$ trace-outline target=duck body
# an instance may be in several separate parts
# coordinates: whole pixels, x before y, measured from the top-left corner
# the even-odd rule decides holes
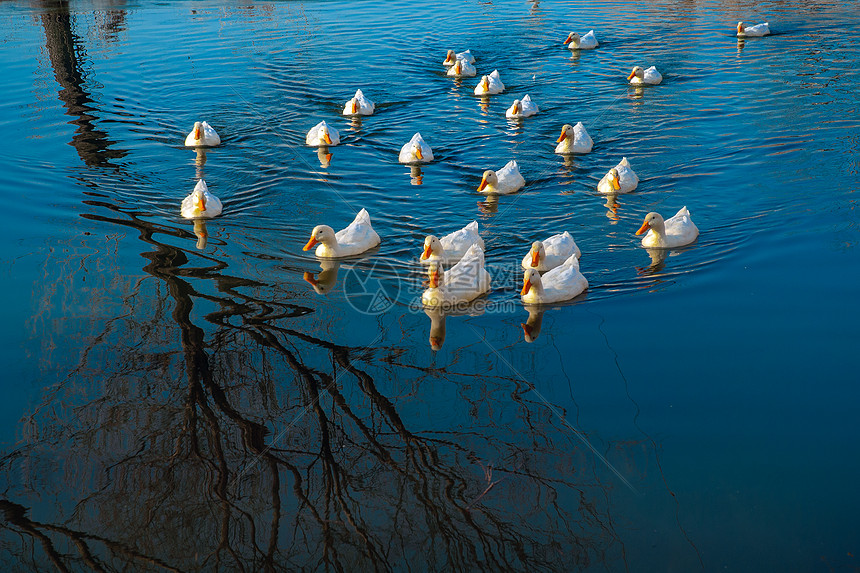
[[[535,241],[530,250],[523,259],[521,265],[525,269],[532,268],[540,272],[548,271],[561,265],[572,255],[579,259],[582,253],[570,233],[566,231],[565,232],[554,235],[542,241]]]
[[[216,146],[220,144],[220,137],[214,129],[206,121],[201,122],[195,122],[194,128],[187,136],[185,140],[185,146],[190,147]]]
[[[557,140],[557,145],[555,149],[555,153],[560,154],[585,154],[590,152],[593,147],[593,141],[581,122],[572,126],[566,123],[562,128],[561,134]]]
[[[742,22],[738,22],[737,29],[737,37],[762,37],[770,34],[769,25],[767,22],[758,24],[753,26],[745,27]]]
[[[476,69],[474,65],[463,59],[458,58],[454,65],[450,66],[446,74],[447,76],[456,78],[471,77],[476,76]]]
[[[521,100],[514,100],[513,104],[506,111],[506,118],[511,119],[518,119],[528,117],[536,114],[539,110],[538,106],[533,103],[529,95],[525,95]]]
[[[336,145],[340,144],[339,133],[334,127],[329,127],[325,121],[322,121],[308,131],[306,138],[306,144],[310,146],[319,147],[323,147]]]
[[[441,306],[468,302],[490,290],[491,278],[484,266],[484,250],[477,245],[472,245],[467,251],[461,260],[447,271],[443,271],[442,264],[436,261],[432,262],[428,271],[430,275],[430,288],[426,289],[422,295],[422,303],[427,306]]]
[[[363,93],[361,89],[357,89],[354,96],[345,104],[342,114],[352,116],[357,115],[368,116],[373,114],[375,110],[375,104],[368,99]]]
[[[521,300],[525,305],[555,303],[571,299],[579,295],[588,288],[588,280],[580,273],[578,258],[572,255],[560,265],[548,271],[542,277],[536,269],[525,269],[524,274],[524,284],[521,294]]]
[[[479,234],[477,221],[473,221],[464,227],[440,238],[430,235],[425,238],[424,250],[420,258],[421,262],[427,264],[434,261],[450,264],[461,259],[473,244],[484,250],[484,242]]]
[[[447,56],[442,64],[448,67],[453,66],[457,60],[463,60],[469,64],[474,64],[476,60],[468,48],[467,50],[459,53],[454,53],[454,50],[448,50]]]
[[[380,237],[372,227],[369,215],[366,209],[361,209],[352,222],[345,228],[335,233],[332,228],[326,225],[317,225],[313,230],[310,239],[302,250],[308,251],[316,245],[315,256],[322,258],[337,258],[357,255],[380,244]]]
[[[491,74],[483,76],[481,80],[475,88],[473,93],[476,95],[489,95],[501,93],[505,88],[505,87],[501,80],[498,70],[494,70]]]
[[[420,133],[416,133],[401,149],[399,155],[399,162],[408,164],[411,163],[424,163],[432,161],[434,158],[432,150],[428,144],[423,139]]]
[[[644,84],[651,85],[656,85],[662,82],[662,76],[657,70],[655,66],[644,69],[639,66],[635,66],[627,78],[630,84],[635,85],[640,85]]]
[[[617,194],[632,192],[638,186],[639,178],[632,169],[626,157],[623,157],[619,164],[608,172],[599,182],[597,188],[600,193]]]
[[[575,32],[571,32],[565,42],[570,50],[585,49],[593,49],[598,47],[599,43],[594,33],[594,30],[590,30],[589,32],[581,36]]]
[[[184,198],[181,204],[181,212],[182,216],[189,219],[206,218],[212,218],[222,213],[222,204],[220,200],[209,192],[208,187],[203,179],[200,179],[191,194]]]
[[[525,181],[519,170],[517,162],[511,159],[504,167],[497,171],[488,170],[484,172],[481,183],[477,190],[486,194],[508,194],[516,192],[525,185]]]
[[[696,225],[692,222],[690,214],[686,207],[682,207],[674,216],[665,220],[656,212],[647,213],[644,223],[636,233],[638,235],[648,231],[641,243],[645,248],[670,248],[682,246],[691,243],[698,237],[699,231]]]

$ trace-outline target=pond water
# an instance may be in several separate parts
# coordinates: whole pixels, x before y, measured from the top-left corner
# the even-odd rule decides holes
[[[33,1],[0,3],[4,97],[0,102],[0,290],[3,294],[0,364],[3,368],[0,560],[14,570],[633,570],[855,570],[860,567],[858,379],[853,353],[860,342],[860,212],[858,208],[858,8],[856,2],[469,2],[287,2],[250,4]],[[424,275],[416,263],[425,235],[447,233],[474,220],[479,222],[494,287],[478,304],[445,317],[419,308]],[[574,234],[590,289],[573,301],[530,313],[520,305],[521,261],[532,241],[565,230]],[[301,250],[316,223],[344,227],[364,207],[383,241],[377,249],[332,267]],[[671,215],[685,205],[702,233],[694,244],[673,251],[648,252],[634,234],[649,210]],[[471,93],[478,79],[452,80],[441,65],[447,49],[474,53],[479,75],[499,69],[506,91],[482,100]],[[200,177],[224,203],[224,214],[201,225],[181,218],[178,206]],[[527,185],[517,194],[488,199],[476,191],[483,171],[500,167],[516,158]],[[596,191],[597,181],[625,155],[642,180],[635,192],[608,199]],[[567,157],[552,153],[562,125],[580,120],[596,142],[591,154]],[[397,152],[418,131],[436,156],[419,170],[397,163]],[[197,120],[207,120],[221,135],[222,145],[200,153],[182,144]],[[340,131],[341,144],[322,152],[304,145],[306,131],[322,119]],[[665,78],[660,86],[631,89],[624,80],[633,65],[656,65]],[[376,103],[376,113],[357,122],[339,114],[357,87]],[[561,44],[569,32],[595,29],[600,48],[575,54]],[[505,108],[528,93],[541,112],[520,122],[505,120]],[[773,36],[738,41],[733,30],[737,22],[770,21]]]

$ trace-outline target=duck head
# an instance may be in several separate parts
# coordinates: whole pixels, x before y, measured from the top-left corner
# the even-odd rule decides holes
[[[540,264],[541,260],[545,259],[546,255],[545,251],[545,247],[541,241],[535,241],[532,245],[530,250],[531,260],[531,266],[537,268]]]
[[[354,98],[351,98],[347,105],[351,111],[349,112],[352,114],[357,114],[359,110],[359,103],[357,97],[352,97]]]
[[[561,129],[561,133],[556,142],[559,143],[569,137],[574,137],[574,127],[569,124],[565,124]]]
[[[635,66],[627,78],[628,81],[634,79],[632,78],[637,77],[640,79],[644,79],[644,69],[639,66]]]
[[[524,296],[529,293],[531,289],[535,289],[537,292],[541,292],[543,289],[539,272],[534,269],[527,269],[524,271],[523,286],[520,296]]]
[[[441,258],[444,254],[444,249],[439,238],[433,235],[428,235],[425,239],[424,246],[424,250],[421,256],[421,260],[428,260],[433,254]]]
[[[742,21],[739,21],[736,30],[738,35],[744,35],[745,33],[745,29]]]
[[[522,111],[522,105],[520,100],[519,99],[515,99],[512,105],[511,110],[512,115],[517,115],[521,113]]]
[[[451,65],[455,63],[456,58],[454,50],[448,49],[446,58],[443,63],[445,65]]]
[[[319,243],[325,244],[328,246],[332,247],[336,245],[336,239],[334,230],[329,225],[317,225],[313,230],[310,238],[306,245],[303,248],[304,252],[309,250]]]
[[[479,85],[481,86],[481,90],[485,92],[488,92],[490,88],[490,83],[489,78],[487,75],[483,75]]]
[[[194,123],[193,136],[195,140],[200,140],[203,136],[203,132],[202,123],[198,121]]]
[[[653,230],[656,235],[663,235],[665,231],[665,226],[663,217],[659,213],[651,212],[646,215],[642,225],[635,234],[638,236],[649,230]]]
[[[580,44],[580,36],[575,32],[571,32],[568,36],[564,43],[565,45],[569,43],[575,47],[578,47]]]
[[[620,190],[620,183],[619,174],[617,168],[611,168],[608,174],[608,180],[613,189],[617,191]]]
[[[331,146],[332,142],[327,124],[323,122],[319,130],[319,140],[326,142],[324,143]]]
[[[493,188],[498,185],[498,177],[495,171],[491,170],[486,170],[483,174],[481,183],[477,189],[479,192],[484,190],[485,188],[489,187]]]

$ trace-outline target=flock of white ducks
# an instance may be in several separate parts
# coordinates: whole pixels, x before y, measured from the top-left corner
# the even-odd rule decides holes
[[[473,222],[440,238],[434,235],[427,235],[419,260],[428,266],[428,287],[422,295],[422,302],[428,309],[470,301],[491,290],[491,278],[485,267],[484,242],[478,232],[478,222]],[[524,270],[521,300],[526,306],[561,302],[575,297],[588,288],[588,281],[580,271],[579,259],[582,253],[570,233],[565,231],[533,244],[520,263]],[[327,265],[340,258],[356,256],[379,245],[382,240],[372,226],[368,212],[362,208],[348,227],[336,232],[329,225],[316,225],[303,251],[314,249],[324,268],[317,279],[305,272],[305,277],[320,294],[332,287],[323,280]],[[696,240],[699,232],[685,206],[677,214],[666,220],[657,212],[648,213],[635,235],[645,234],[641,242],[644,247],[660,249],[680,247]],[[515,160],[510,160],[502,169],[485,171],[477,192],[494,195],[514,193],[526,185]],[[202,178],[181,204],[182,216],[196,221],[220,215],[222,209],[221,201],[210,193]],[[637,188],[639,179],[625,157],[600,180],[597,187],[599,192],[609,194],[629,193]],[[556,142],[555,154],[586,154],[592,150],[593,141],[581,122],[574,125],[565,124]],[[476,77],[475,58],[469,50],[457,53],[449,49],[443,64],[448,68],[447,75],[457,78]],[[400,149],[399,162],[406,164],[418,164],[433,161],[433,152],[419,132]],[[220,145],[220,137],[208,122],[195,122],[184,143],[190,147],[207,147]],[[306,137],[306,145],[322,148],[339,145],[339,132],[322,121],[309,130]],[[375,106],[359,89],[345,104],[342,114],[348,116],[368,116],[374,114]],[[626,78],[631,85],[656,85],[662,82],[662,74],[653,66],[646,69],[636,65]],[[483,75],[474,89],[474,94],[482,96],[502,93],[505,88],[497,69],[487,75]],[[572,31],[563,43],[571,50],[589,50],[600,46],[595,33],[591,30],[582,35]],[[540,112],[528,94],[517,100],[504,112],[507,118],[521,119]],[[748,27],[738,21],[737,38],[770,35],[768,22]],[[530,322],[523,325],[527,340],[539,331],[539,313],[534,321],[530,310]],[[336,266],[329,271],[336,281]]]

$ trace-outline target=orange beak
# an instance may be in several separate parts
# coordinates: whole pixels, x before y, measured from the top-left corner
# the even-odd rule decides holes
[[[203,195],[200,195],[198,199],[198,209],[201,211],[205,211],[206,207],[205,203],[205,199]]]
[[[303,279],[307,282],[314,286],[317,286],[318,284],[312,273],[308,272],[304,272]]]
[[[489,80],[487,79],[483,79],[482,82],[483,89],[484,91],[488,91],[489,89]]]
[[[199,127],[195,127],[194,134],[194,138],[195,140],[199,140],[201,137],[201,130]]]
[[[316,245],[318,241],[316,240],[314,236],[313,236],[309,239],[308,243],[303,247],[304,252],[309,250]]]
[[[618,190],[620,189],[620,185],[616,177],[610,177],[610,182],[613,188],[613,189]]]
[[[530,337],[532,332],[532,330],[530,326],[525,323],[521,323],[521,326],[524,332],[525,336]]]
[[[423,159],[423,154],[421,150],[420,146],[416,148],[415,153],[416,157],[419,159]]]
[[[430,276],[429,285],[430,288],[438,288],[439,280],[439,275],[438,270],[434,270],[431,274]]]
[[[332,141],[327,130],[323,132],[323,137],[326,143],[330,145],[331,143],[332,145]]]
[[[570,33],[569,35],[565,41],[562,43],[566,45],[567,44],[572,40]]]
[[[635,75],[635,71],[631,71],[631,72],[627,78],[628,81],[632,79]]]
[[[521,292],[521,295],[526,295],[529,291],[532,285],[528,279],[525,279],[523,288]]]
[[[744,32],[743,24],[741,23],[739,23],[737,27],[737,33],[741,34],[742,33]]]
[[[514,105],[513,115],[514,114],[519,114],[521,111],[521,107],[520,103],[518,103]]]
[[[440,348],[442,345],[443,341],[441,338],[437,337],[430,337],[429,340],[431,347],[435,349],[436,348]]]
[[[533,251],[532,254],[531,266],[534,267],[538,267],[539,265],[540,259],[540,255],[539,251]]]
[[[566,137],[565,131],[562,131],[559,137],[556,142],[559,143],[563,141]]]
[[[421,260],[425,260],[429,258],[432,252],[431,247],[432,246],[428,243],[425,247],[425,248],[421,256]]]
[[[459,60],[458,61],[454,66],[455,70],[455,74],[457,75],[461,75],[462,71],[462,66]]]
[[[635,234],[640,235],[644,233],[650,229],[650,226],[647,221],[645,221]]]
[[[358,107],[358,102],[354,99],[353,98],[352,105],[352,113],[354,114],[358,113],[359,105]]]
[[[481,191],[487,186],[487,182],[486,177],[482,177],[482,180],[478,188],[477,187],[477,191]]]

